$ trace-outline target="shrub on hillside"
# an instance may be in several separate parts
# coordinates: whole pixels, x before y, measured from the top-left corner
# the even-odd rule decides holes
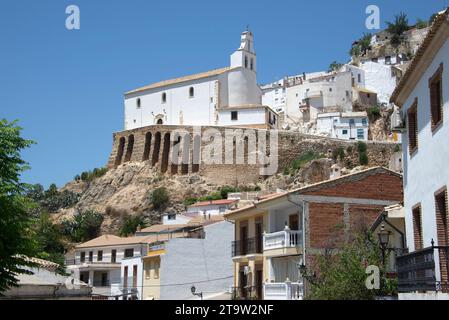
[[[71,191],[66,190],[59,192],[55,184],[50,185],[49,189],[45,191],[41,184],[37,184],[30,187],[26,195],[29,198],[35,202],[38,208],[36,209],[39,211],[56,212],[63,208],[68,208],[72,207],[79,201],[80,195]]]
[[[62,229],[63,233],[67,236],[74,242],[84,242],[92,239],[98,236],[100,231],[101,225],[104,219],[104,217],[99,213],[91,210],[87,210],[89,211],[80,212],[75,215],[72,219],[66,220],[62,222]]]
[[[136,232],[138,227],[145,227],[145,224],[143,216],[139,215],[133,216],[128,215],[130,216],[124,216],[121,223],[120,232],[120,236],[128,236],[132,235]]]
[[[163,208],[168,204],[169,198],[168,192],[166,188],[162,187],[155,189],[151,194],[150,198],[151,202],[156,210],[162,209]]]
[[[102,167],[104,168],[94,168],[93,171],[88,171],[82,172],[80,176],[76,175],[75,180],[77,181],[76,177],[85,182],[89,182],[93,180],[102,176],[107,173],[108,169],[107,167]]]

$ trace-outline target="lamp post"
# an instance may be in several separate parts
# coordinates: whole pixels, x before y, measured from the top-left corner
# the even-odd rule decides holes
[[[385,252],[388,246],[390,234],[390,231],[385,231],[385,226],[383,223],[381,226],[381,230],[382,231],[378,232],[378,239],[382,252],[382,261],[384,267],[385,265]]]

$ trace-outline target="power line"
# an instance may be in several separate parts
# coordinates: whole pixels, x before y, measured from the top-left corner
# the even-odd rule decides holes
[[[135,286],[131,286],[131,288],[134,287],[144,288],[145,287],[161,287],[178,286],[191,285],[196,284],[205,283],[228,279],[233,278],[233,274],[232,276],[230,276],[219,278],[212,279],[199,281],[182,283],[170,284],[166,284],[160,285],[162,284],[156,285],[145,285]]]

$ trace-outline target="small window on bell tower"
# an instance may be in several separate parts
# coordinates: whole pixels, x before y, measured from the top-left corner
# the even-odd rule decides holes
[[[248,59],[246,55],[245,58],[244,64],[245,68],[248,68]]]

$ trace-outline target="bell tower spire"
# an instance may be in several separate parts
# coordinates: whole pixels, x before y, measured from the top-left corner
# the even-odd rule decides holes
[[[231,68],[238,67],[242,67],[251,71],[256,72],[256,54],[254,48],[254,38],[253,33],[249,30],[249,26],[247,26],[247,30],[242,33],[241,36],[240,46],[231,56]]]

